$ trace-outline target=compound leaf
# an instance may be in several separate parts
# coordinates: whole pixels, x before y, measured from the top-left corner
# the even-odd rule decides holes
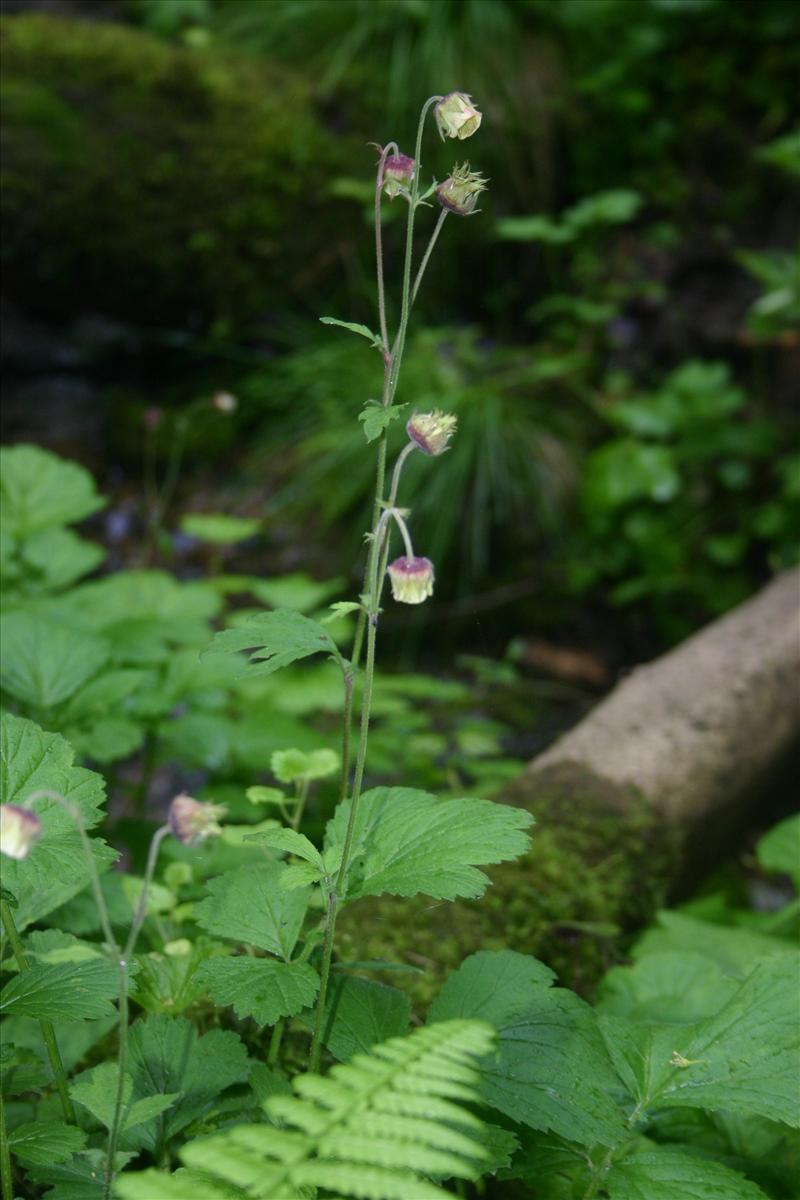
[[[341,657],[333,639],[322,624],[298,612],[290,609],[278,609],[254,616],[240,627],[219,632],[215,636],[207,654],[249,652],[249,665],[244,668],[250,676],[255,674],[269,675],[298,660],[320,653],[328,653],[341,662]]]

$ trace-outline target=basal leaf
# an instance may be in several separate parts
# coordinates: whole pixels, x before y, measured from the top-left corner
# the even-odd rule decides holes
[[[33,722],[11,714],[4,714],[0,720],[0,795],[3,803],[25,805],[30,796],[42,789],[50,789],[63,796],[80,811],[85,827],[90,830],[103,818],[101,807],[105,799],[103,778],[93,772],[73,765],[74,750],[60,735],[45,732]],[[88,884],[88,873],[79,834],[73,818],[53,799],[41,798],[30,805],[42,822],[42,836],[24,860],[3,859],[3,884],[18,898],[15,921],[21,929],[41,919],[82,890]],[[92,839],[92,848],[98,868],[102,871],[115,859],[115,853],[99,840]]]
[[[215,958],[206,962],[198,971],[197,980],[205,986],[215,1003],[221,1006],[232,1006],[239,1019],[252,1017],[259,1026],[273,1025],[282,1017],[293,1016],[313,1004],[319,985],[319,978],[315,970],[306,963],[285,963],[271,959],[243,956],[227,958]]]
[[[64,460],[45,450],[33,445],[19,445],[0,450],[0,520],[8,533],[15,537],[26,538],[39,529],[69,524],[81,520],[104,505],[104,501],[97,493],[91,475],[78,464]]]
[[[66,1160],[86,1144],[87,1134],[73,1125],[68,1125],[63,1122],[50,1120],[40,1120],[33,1122],[27,1122],[17,1126],[10,1132],[8,1141],[11,1151],[24,1164],[41,1164],[56,1163]]]
[[[666,1147],[655,1148],[630,1154],[614,1163],[603,1181],[610,1200],[767,1200],[766,1194],[756,1185],[737,1171],[704,1157],[694,1157]]]
[[[430,1010],[429,1022],[465,1017],[482,1019],[495,1027],[499,1035],[499,1051],[482,1063],[481,1092],[485,1102],[512,1119],[543,1131],[550,1130],[575,1143],[612,1146],[626,1133],[623,1114],[609,1095],[617,1083],[592,1009],[570,991],[551,987],[552,972],[533,958],[510,951],[482,951],[468,958],[448,979]]]
[[[322,1040],[332,1055],[340,1061],[346,1061],[359,1052],[367,1052],[375,1044],[392,1037],[404,1035],[409,1029],[411,1010],[410,998],[398,989],[352,976],[338,975],[332,980],[325,1007]]]
[[[28,612],[9,612],[0,618],[0,681],[4,690],[25,704],[37,709],[49,709],[68,699],[105,666],[109,658],[109,647],[104,639],[41,618]]]
[[[250,1070],[246,1049],[237,1035],[231,1031],[213,1030],[201,1036],[189,1019],[158,1014],[137,1020],[130,1029],[128,1068],[133,1081],[134,1096],[141,1098],[148,1095],[180,1093],[179,1099],[141,1136],[141,1144],[151,1150],[166,1143],[191,1123],[207,1118],[228,1088],[247,1080]]]
[[[287,609],[278,609],[252,618],[242,627],[222,631],[216,634],[207,654],[249,652],[249,666],[242,669],[249,675],[269,675],[295,661],[319,653],[334,655],[338,662],[341,657],[333,640],[324,626],[298,612]]]
[[[27,970],[20,972],[5,985],[0,993],[0,1011],[5,1015],[16,1015],[55,1020],[71,1020],[79,1018],[96,1018],[106,1016],[114,1010],[111,1001],[118,992],[117,972],[114,966],[104,959],[91,958],[83,961],[52,964],[36,963]]]
[[[309,895],[308,889],[287,890],[281,887],[281,876],[287,868],[277,861],[242,866],[211,880],[208,885],[208,897],[195,906],[194,915],[198,923],[210,933],[241,943],[256,946],[288,961],[298,938],[305,914]]]
[[[429,793],[407,788],[375,788],[361,796],[354,835],[353,860],[348,879],[347,900],[384,893],[411,896],[421,893],[437,898],[452,899],[457,896],[480,897],[490,881],[478,867],[515,858],[526,851],[530,842],[525,830],[533,822],[530,814],[523,810],[478,799],[438,799]],[[327,829],[326,846],[334,846],[344,842],[350,802],[341,803]]]

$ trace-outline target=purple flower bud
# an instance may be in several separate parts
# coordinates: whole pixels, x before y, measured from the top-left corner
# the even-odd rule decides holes
[[[473,106],[470,95],[460,92],[452,92],[440,100],[436,105],[434,111],[437,126],[443,141],[447,137],[462,140],[473,135],[481,125],[482,114]]]
[[[434,574],[433,564],[427,557],[399,557],[388,566],[393,598],[399,602],[410,604],[420,604],[433,594]]]
[[[383,171],[383,188],[389,198],[393,199],[398,195],[406,195],[413,182],[416,168],[415,159],[403,154],[399,153],[395,155],[391,155],[386,158]]]
[[[447,451],[450,438],[455,431],[458,418],[452,414],[444,414],[439,409],[429,413],[413,414],[405,426],[409,437],[424,454],[437,456]]]
[[[471,171],[469,162],[455,168],[452,174],[442,183],[437,186],[436,191],[440,204],[446,209],[459,215],[466,216],[473,213],[479,195],[486,189],[487,181],[481,174]]]
[[[210,836],[217,835],[222,832],[217,818],[222,818],[227,810],[224,806],[198,801],[185,794],[180,794],[173,799],[170,806],[168,820],[171,831],[180,842],[191,847],[198,845]]]
[[[18,860],[26,857],[41,835],[42,827],[40,819],[30,810],[11,804],[0,805],[0,852]]]

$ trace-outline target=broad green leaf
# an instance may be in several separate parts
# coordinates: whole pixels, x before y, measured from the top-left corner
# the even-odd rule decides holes
[[[105,1168],[106,1158],[104,1149],[86,1149],[80,1151],[69,1160],[60,1164],[42,1165],[29,1168],[28,1175],[37,1183],[51,1185],[54,1189],[46,1193],[50,1200],[103,1200],[105,1188]],[[116,1155],[115,1166],[119,1172],[136,1154],[128,1151],[121,1151]]]
[[[147,683],[154,681],[155,677],[152,673],[135,669],[117,669],[104,672],[81,687],[80,691],[70,699],[60,714],[60,719],[66,724],[78,724],[108,718],[110,711],[114,711],[114,719],[119,719],[119,710],[124,708],[124,701]]]
[[[316,867],[322,872],[324,868],[322,856],[313,844],[307,837],[292,829],[286,828],[276,828],[245,837],[245,841],[258,842],[277,849],[288,852],[305,860]]]
[[[118,1065],[114,1062],[105,1062],[81,1075],[70,1085],[70,1093],[73,1099],[87,1109],[99,1123],[110,1129],[113,1123],[119,1073]],[[134,1099],[134,1079],[126,1072],[123,1090],[122,1111],[122,1130],[131,1130],[152,1121],[171,1106],[179,1097],[179,1093],[163,1094],[151,1094],[138,1100]],[[138,1129],[135,1136],[138,1141],[140,1131]]]
[[[679,912],[660,911],[655,921],[634,946],[632,953],[635,961],[655,953],[670,952],[698,954],[716,963],[724,973],[740,980],[744,979],[761,959],[774,955],[781,955],[792,949],[792,943],[742,927],[725,927],[691,917]]]
[[[331,596],[341,592],[345,585],[341,578],[319,581],[304,573],[298,572],[264,579],[248,578],[245,590],[249,591],[259,600],[272,608],[296,610],[307,614],[317,609]]]
[[[380,336],[372,332],[367,326],[357,323],[343,321],[336,318],[326,316],[320,318],[320,322],[326,325],[340,327],[364,337],[372,343],[373,347],[381,349],[383,345]]]
[[[447,980],[429,1012],[429,1023],[461,1017],[482,1019],[495,1027],[499,1035],[499,1051],[482,1062],[481,1091],[485,1102],[514,1120],[543,1131],[550,1130],[575,1143],[614,1146],[625,1134],[623,1114],[608,1095],[617,1083],[592,1009],[570,991],[550,987],[553,972],[533,958],[510,951],[482,951],[469,957]]]
[[[336,773],[340,767],[340,757],[332,750],[326,748],[305,752],[293,748],[291,749],[275,751],[270,758],[270,770],[280,782],[287,783],[324,778]]]
[[[657,1147],[628,1155],[614,1163],[604,1179],[603,1185],[610,1200],[767,1200],[766,1194],[756,1185],[737,1171],[704,1157],[694,1157],[666,1147]]]
[[[783,820],[760,839],[756,847],[756,856],[760,865],[767,871],[786,874],[794,879],[796,888],[800,891],[800,814],[796,814]]]
[[[791,953],[763,960],[712,1017],[698,1023],[682,1025],[638,1025],[609,1016],[601,1018],[601,1026],[615,1066],[640,1111],[686,1107],[756,1114],[800,1128],[797,1081],[800,1076],[800,1018],[796,1007],[800,977],[800,956]]]
[[[280,886],[281,877],[287,868],[277,861],[241,866],[208,882],[208,897],[195,906],[194,917],[200,926],[215,935],[260,948],[289,961],[302,926],[309,895],[307,890],[287,891]]]
[[[332,981],[325,1007],[322,1040],[332,1055],[341,1061],[346,1061],[358,1052],[367,1052],[374,1045],[391,1037],[404,1035],[409,1029],[411,1010],[410,998],[400,990],[376,982],[339,974]]]
[[[99,764],[107,764],[129,756],[141,746],[145,739],[145,729],[135,721],[122,718],[109,717],[94,722],[87,727],[64,726],[64,734],[80,755],[85,756]]]
[[[347,890],[347,900],[384,893],[411,896],[421,893],[442,899],[482,896],[490,880],[477,866],[505,861],[523,854],[530,844],[525,829],[532,824],[532,816],[523,810],[478,799],[442,799],[413,788],[375,788],[362,795],[357,815]],[[327,830],[326,843],[328,847],[344,843],[350,805],[349,799],[339,806]]]
[[[24,1164],[43,1164],[56,1163],[66,1160],[85,1145],[87,1138],[86,1133],[76,1127],[59,1121],[44,1120],[20,1124],[10,1132],[8,1141],[11,1150]]]
[[[313,1003],[319,986],[319,978],[315,970],[306,963],[284,963],[271,959],[244,956],[228,958],[215,958],[205,963],[198,971],[197,980],[205,986],[215,1003],[221,1006],[232,1006],[239,1019],[252,1017],[259,1026],[273,1025],[282,1017],[295,1015]]]
[[[25,805],[31,795],[44,788],[58,793],[79,810],[86,828],[91,829],[103,818],[101,807],[105,800],[103,779],[93,772],[73,766],[74,752],[70,744],[57,734],[46,733],[35,723],[11,714],[4,714],[0,720],[0,794],[3,803]],[[42,797],[30,805],[42,822],[42,836],[24,860],[3,860],[3,883],[18,899],[15,919],[20,929],[40,920],[82,890],[88,884],[88,872],[79,834],[73,819],[56,801]],[[92,850],[99,870],[105,870],[117,855],[100,840],[92,839]]]
[[[94,958],[82,961],[52,964],[36,963],[10,980],[0,992],[0,1013],[56,1020],[68,1020],[103,1017],[113,1011],[111,1000],[116,997],[118,990],[118,977],[116,968],[106,960]]]
[[[37,709],[49,709],[68,699],[105,666],[109,657],[109,648],[106,640],[43,619],[30,613],[20,611],[5,614],[0,620],[0,679],[3,689],[22,702]]]
[[[365,438],[368,443],[377,439],[390,425],[394,421],[402,416],[403,410],[407,408],[408,404],[394,405],[386,407],[376,401],[368,401],[357,419],[362,422]]]
[[[319,653],[329,653],[339,661],[341,657],[331,636],[321,624],[295,611],[284,608],[252,617],[243,627],[221,631],[215,635],[208,654],[233,653],[249,650],[250,658],[249,666],[242,669],[251,677],[258,675],[269,675],[295,661]]]
[[[38,531],[24,541],[22,548],[22,554],[25,564],[34,570],[36,586],[34,590],[59,590],[67,587],[83,576],[94,570],[106,558],[102,547],[79,536],[69,529],[50,527]]]
[[[26,538],[39,529],[70,524],[80,520],[102,507],[105,503],[96,491],[92,478],[86,470],[75,463],[66,461],[32,444],[0,449],[0,521],[9,535]]]
[[[130,1029],[128,1069],[133,1080],[134,1095],[140,1098],[150,1094],[180,1094],[179,1098],[161,1117],[156,1127],[145,1128],[140,1137],[141,1144],[153,1151],[159,1142],[165,1143],[193,1122],[207,1119],[228,1088],[247,1080],[250,1069],[246,1048],[235,1033],[215,1029],[201,1036],[189,1019],[158,1014],[137,1020]]]
[[[182,532],[194,538],[214,544],[224,545],[233,544],[244,541],[256,535],[262,527],[261,521],[255,518],[238,517],[220,513],[188,513],[181,518],[180,525]]]
[[[737,990],[738,982],[713,961],[699,954],[691,952],[666,951],[644,955],[633,967],[613,967],[602,980],[599,1006],[601,1011],[636,1022],[670,1024],[694,1022],[712,1016]]]
[[[58,1021],[57,1038],[59,1050],[65,1069],[69,1073],[84,1059],[88,1052],[117,1025],[117,1012],[115,1008],[107,1017],[92,1020]],[[46,1053],[42,1038],[41,1025],[37,1019],[28,1017],[9,1017],[4,1020],[2,1030],[3,1042],[20,1049],[33,1051],[44,1060]],[[48,1082],[51,1077],[48,1063]]]

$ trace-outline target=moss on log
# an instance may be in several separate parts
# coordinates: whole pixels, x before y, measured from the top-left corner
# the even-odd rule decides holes
[[[40,13],[6,17],[2,23],[2,212],[5,229],[2,256],[7,293],[26,310],[57,318],[88,310],[142,323],[168,322],[204,330],[215,322],[222,333],[234,323],[277,312],[320,284],[315,274],[326,262],[335,273],[339,263],[331,248],[342,217],[324,182],[341,170],[346,139],[332,143],[313,109],[310,84],[280,67],[244,55],[174,46],[122,24],[63,20]]]

